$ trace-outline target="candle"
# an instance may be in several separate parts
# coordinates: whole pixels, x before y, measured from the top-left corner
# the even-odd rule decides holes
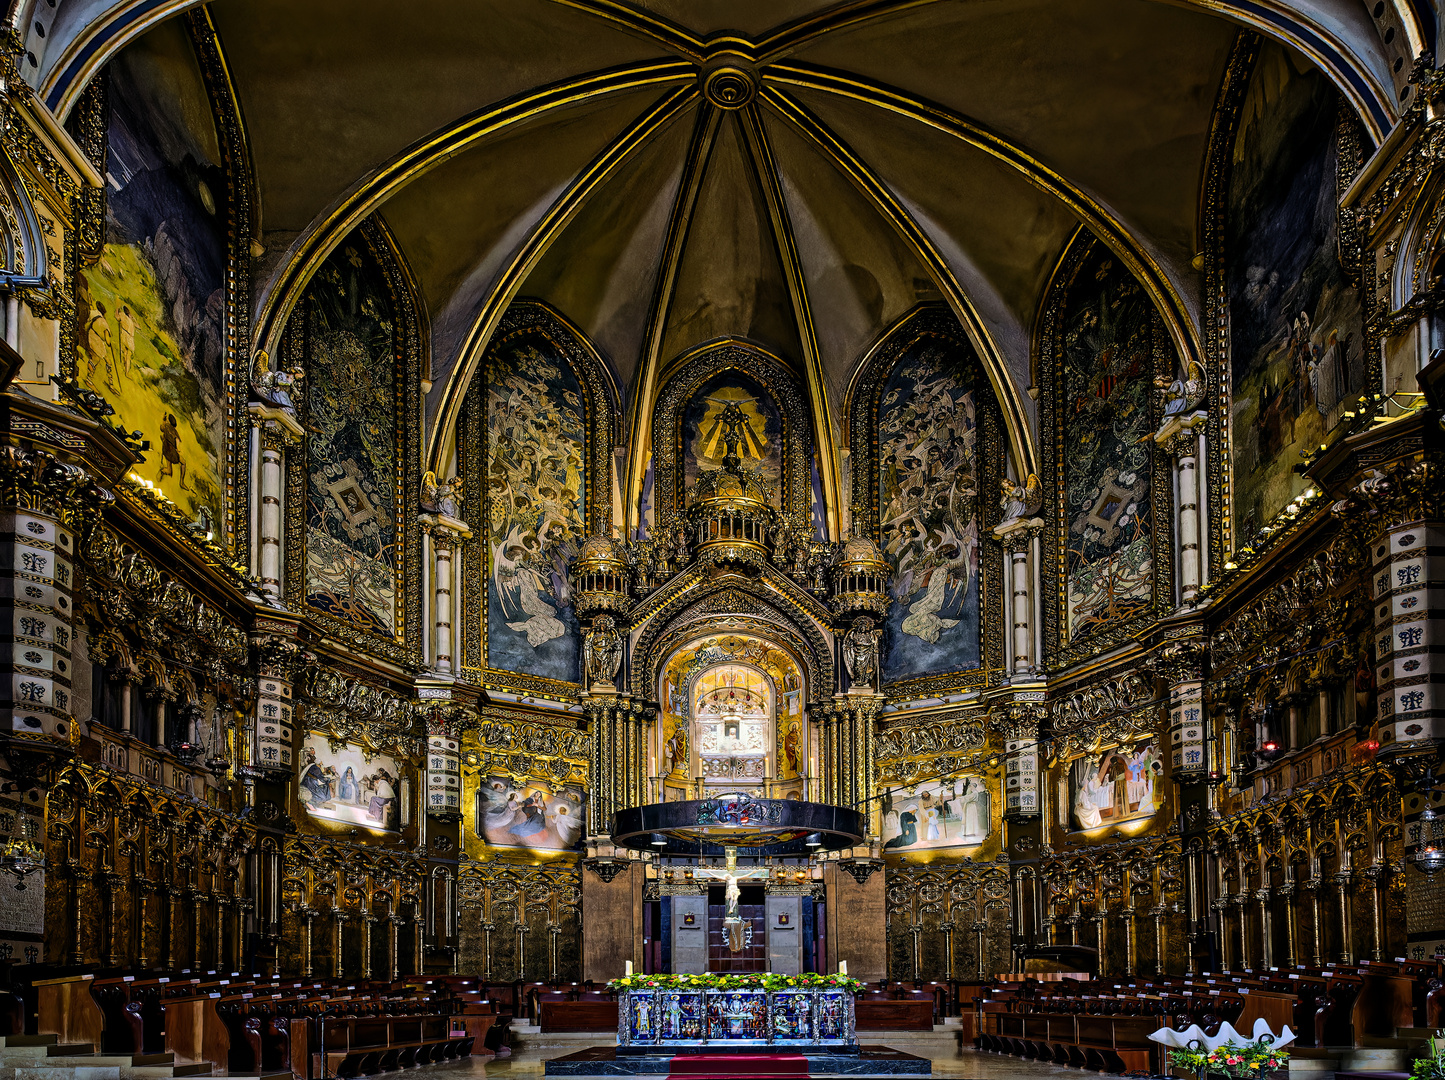
[[[632,976],[633,972],[633,963],[630,959],[625,962],[625,975],[628,977]]]
[[[839,965],[839,974],[845,976],[847,975],[847,964],[846,960],[840,960]]]

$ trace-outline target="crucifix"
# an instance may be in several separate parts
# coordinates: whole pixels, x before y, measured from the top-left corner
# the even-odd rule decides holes
[[[755,867],[750,870],[739,870],[737,866],[737,848],[728,845],[725,850],[725,867],[720,871],[716,868],[699,868],[695,873],[695,878],[719,878],[724,882],[726,901],[724,927],[730,952],[740,952],[744,946],[744,924],[739,911],[740,888],[738,883],[740,879],[768,878],[769,870],[765,867]]]

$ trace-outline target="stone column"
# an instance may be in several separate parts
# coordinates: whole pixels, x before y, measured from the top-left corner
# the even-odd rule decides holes
[[[427,513],[418,517],[423,529],[430,537],[432,557],[432,610],[434,627],[432,649],[432,666],[439,674],[450,675],[455,672],[453,626],[455,613],[453,562],[460,544],[474,535],[464,522],[441,513]]]
[[[283,496],[285,484],[285,458],[288,448],[300,446],[304,437],[304,430],[291,412],[253,401],[249,406],[249,412],[259,445],[259,472],[256,550],[256,574],[262,594],[279,606],[284,593],[283,570]]]
[[[37,756],[50,737],[58,747],[69,743],[72,733],[72,664],[74,564],[77,557],[78,531],[101,501],[90,494],[91,477],[84,469],[63,463],[38,449],[28,451],[11,445],[0,452],[0,559],[7,582],[0,598],[6,641],[0,648],[9,670],[5,692],[0,694],[0,730],[21,733]],[[21,753],[9,753],[12,780],[25,771]]]
[[[1033,818],[1040,815],[1039,724],[1043,709],[1041,691],[1038,702],[1015,700],[1002,708],[1003,719],[1001,726],[1005,741],[1005,801],[1003,811],[1005,818]]]
[[[300,651],[298,643],[292,638],[277,634],[266,634],[253,637],[258,663],[257,691],[253,722],[251,765],[275,776],[290,776],[293,770],[293,678]]]
[[[1412,523],[1393,528],[1378,536],[1371,548],[1378,695],[1380,755],[1387,756],[1445,739],[1445,661],[1433,647],[1445,636],[1445,622],[1429,598],[1445,586],[1445,524]]]
[[[1203,636],[1173,640],[1161,650],[1159,658],[1160,672],[1169,683],[1169,708],[1171,755],[1171,775],[1177,783],[1202,779],[1210,770],[1207,750],[1208,726],[1204,711],[1203,688],[1204,665],[1208,647]]]
[[[448,711],[436,708],[428,722],[428,743],[425,787],[426,813],[441,820],[457,820],[461,814],[460,740]]]
[[[1198,465],[1202,457],[1201,445],[1208,416],[1206,411],[1201,410],[1185,416],[1170,417],[1161,428],[1154,440],[1174,459],[1178,493],[1179,575],[1181,603],[1193,606],[1205,581],[1204,564],[1201,548],[1203,534],[1200,509],[1205,496],[1205,487]]]
[[[1011,671],[1016,675],[1029,676],[1035,672],[1033,570],[1031,557],[1035,539],[1042,533],[1043,521],[1038,518],[1011,518],[994,527],[993,533],[1004,549],[1008,570],[1009,603],[1008,608],[1011,631],[1012,657]]]

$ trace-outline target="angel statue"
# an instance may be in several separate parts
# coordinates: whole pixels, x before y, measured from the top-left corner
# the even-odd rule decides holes
[[[455,519],[459,517],[459,499],[461,494],[462,480],[457,476],[445,481],[439,481],[434,471],[428,470],[424,475],[421,487],[421,504],[424,511]]]
[[[855,620],[843,643],[843,654],[844,664],[853,687],[870,690],[876,687],[878,671],[878,640],[881,632],[873,628],[873,619],[866,617],[861,617]]]
[[[1005,477],[1000,481],[1001,493],[1000,503],[1005,521],[1035,517],[1042,506],[1042,490],[1040,481],[1036,474],[1030,473],[1025,484],[1020,484]]]
[[[614,621],[610,616],[600,615],[593,620],[592,628],[586,632],[583,643],[584,665],[590,684],[610,686],[614,685],[622,657],[622,641],[614,626]]]
[[[1165,419],[1178,415],[1184,415],[1194,412],[1204,403],[1207,397],[1206,375],[1199,361],[1188,362],[1185,379],[1168,381],[1166,376],[1157,377],[1156,382],[1162,404],[1162,414]]]
[[[284,411],[294,419],[296,415],[295,403],[291,395],[292,390],[304,377],[304,372],[299,366],[290,370],[274,370],[268,351],[257,350],[251,378],[251,388],[253,396],[263,402]]]

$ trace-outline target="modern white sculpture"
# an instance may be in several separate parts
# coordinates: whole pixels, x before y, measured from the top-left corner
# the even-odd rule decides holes
[[[1206,1051],[1214,1051],[1232,1041],[1238,1047],[1266,1040],[1273,1049],[1280,1049],[1293,1042],[1297,1038],[1286,1024],[1278,1037],[1274,1036],[1267,1022],[1260,1017],[1255,1022],[1252,1036],[1246,1037],[1227,1022],[1221,1024],[1218,1034],[1209,1037],[1197,1023],[1182,1032],[1165,1027],[1149,1035],[1149,1039],[1167,1046],[1182,1049],[1193,1049],[1196,1043]]]

